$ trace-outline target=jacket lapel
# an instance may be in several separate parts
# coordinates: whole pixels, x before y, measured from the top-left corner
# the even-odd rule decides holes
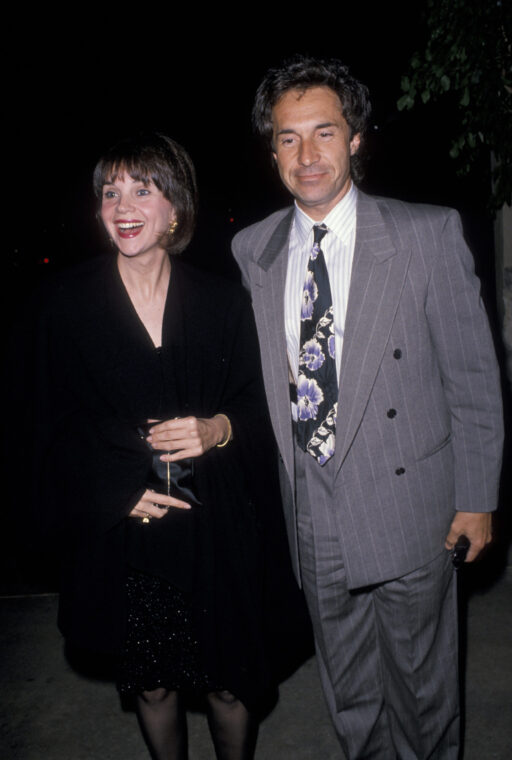
[[[411,250],[395,243],[381,213],[377,201],[359,192],[358,197],[356,238],[347,312],[340,374],[335,462],[336,472],[340,468],[349,450],[362,418],[387,344],[407,273]],[[293,217],[292,209],[278,224],[254,265],[252,294],[260,341],[261,353],[268,403],[277,443],[291,482],[294,482],[293,438],[291,424],[287,353],[284,314],[284,294],[287,266],[289,233]]]
[[[291,483],[294,483],[294,464],[289,389],[287,351],[285,328],[284,296],[287,266],[289,234],[294,210],[290,210],[277,226],[254,266],[252,295],[259,336],[264,379],[267,392],[267,398],[276,440]]]
[[[356,239],[346,319],[340,374],[335,461],[337,473],[348,452],[361,421],[387,344],[407,272],[411,251],[402,249],[394,244],[376,201],[359,192],[357,214]]]

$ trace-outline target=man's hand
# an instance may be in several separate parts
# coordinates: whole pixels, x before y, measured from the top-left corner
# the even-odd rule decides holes
[[[458,511],[455,515],[445,542],[445,548],[452,551],[460,535],[464,535],[470,540],[470,547],[466,558],[466,562],[473,562],[484,548],[492,539],[492,513],[475,513]]]

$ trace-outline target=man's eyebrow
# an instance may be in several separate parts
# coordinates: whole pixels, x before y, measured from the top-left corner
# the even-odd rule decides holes
[[[328,128],[331,127],[338,127],[339,125],[335,122],[325,122],[317,124],[314,128],[315,130]],[[290,128],[284,128],[279,131],[276,135],[277,136],[284,134],[294,134],[298,132],[294,129]]]

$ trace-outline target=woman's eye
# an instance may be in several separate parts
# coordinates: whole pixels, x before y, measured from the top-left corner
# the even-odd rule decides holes
[[[116,194],[115,191],[111,190],[106,190],[104,193],[104,198],[106,199],[110,199],[114,198]]]
[[[142,196],[149,195],[150,193],[150,191],[146,188],[141,188],[137,191],[137,195]]]

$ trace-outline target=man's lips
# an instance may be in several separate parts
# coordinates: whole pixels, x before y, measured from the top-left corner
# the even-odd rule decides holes
[[[295,172],[294,177],[300,182],[313,182],[317,181],[324,176],[328,172],[321,170],[317,169],[313,172]]]
[[[123,239],[136,237],[140,233],[144,226],[144,222],[137,220],[129,220],[122,219],[114,221],[119,235]]]

